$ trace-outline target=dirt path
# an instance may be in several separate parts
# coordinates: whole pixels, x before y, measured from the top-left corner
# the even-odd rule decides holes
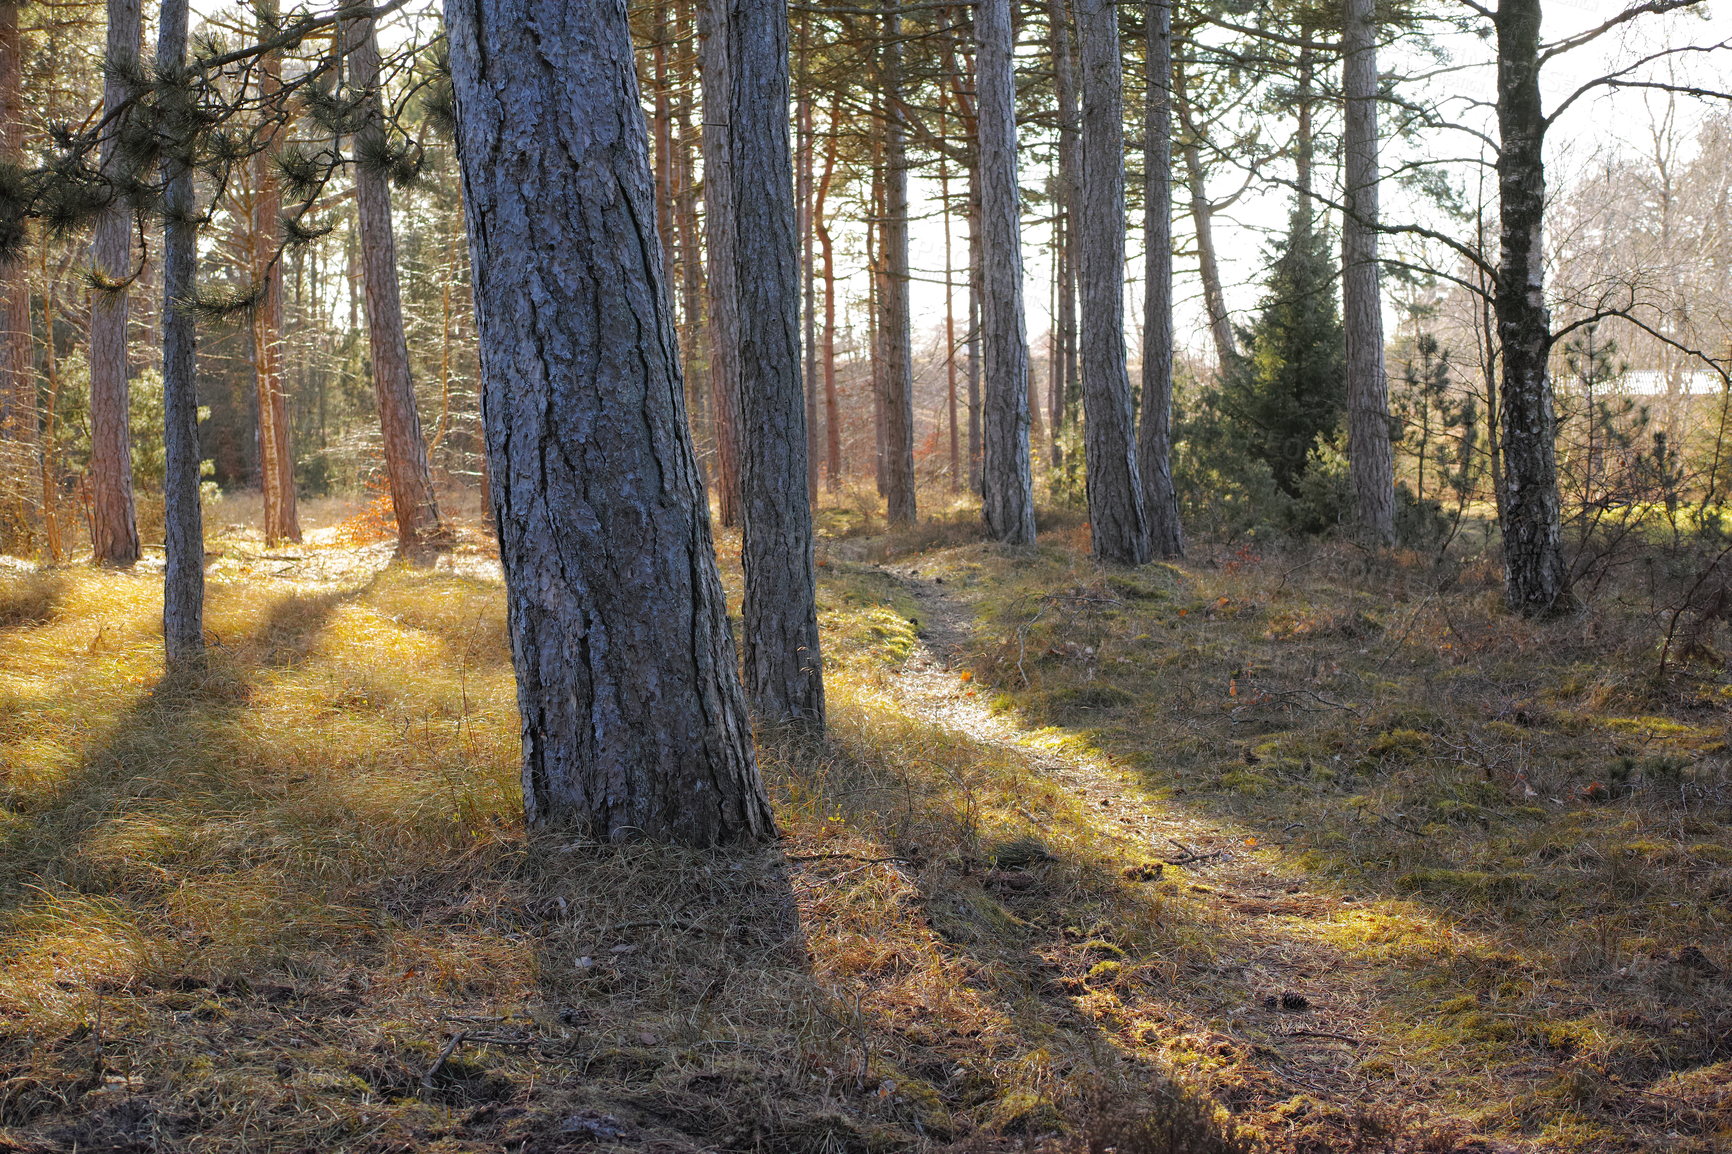
[[[1426,1103],[1434,1098],[1443,1076],[1400,1045],[1406,1024],[1387,1002],[1402,979],[1398,969],[1342,947],[1343,926],[1385,915],[1352,893],[1330,892],[1242,830],[1149,797],[1145,786],[1106,759],[1064,748],[1021,724],[1013,713],[995,713],[961,676],[963,655],[973,632],[973,613],[941,572],[916,566],[883,567],[918,604],[918,645],[892,679],[892,693],[906,712],[982,744],[1008,749],[1081,800],[1105,839],[1122,845],[1126,865],[1160,860],[1163,872],[1217,929],[1218,951],[1169,1002],[1186,1010],[1183,1029],[1226,1041],[1244,1055],[1245,1077],[1265,1100],[1307,1094],[1363,1114],[1369,1103],[1402,1131],[1450,1135],[1442,1150],[1514,1152],[1523,1148],[1471,1135],[1474,1128],[1441,1118]]]

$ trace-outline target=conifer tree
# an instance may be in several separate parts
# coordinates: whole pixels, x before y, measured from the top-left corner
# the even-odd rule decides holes
[[[1248,453],[1267,464],[1278,487],[1296,497],[1314,447],[1340,426],[1345,404],[1345,338],[1334,295],[1334,264],[1325,233],[1312,226],[1310,212],[1296,205],[1285,243],[1272,265],[1259,312],[1240,338],[1244,348],[1230,364],[1222,385],[1222,407],[1238,426]]]

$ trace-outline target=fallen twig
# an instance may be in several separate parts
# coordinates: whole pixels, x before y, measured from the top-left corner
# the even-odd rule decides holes
[[[424,1088],[434,1089],[434,1079],[443,1069],[455,1051],[467,1038],[469,1032],[460,1030],[452,1035],[436,1060],[421,1077],[420,1082]]]

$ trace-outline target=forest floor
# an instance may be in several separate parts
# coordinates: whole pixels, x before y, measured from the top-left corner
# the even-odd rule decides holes
[[[365,514],[314,531],[307,546],[269,551],[240,531],[213,539],[209,622],[218,660],[200,684],[159,684],[158,574],[8,567],[0,582],[0,1150],[700,1151],[867,1154],[919,1148],[1325,1152],[1710,1151],[1732,1147],[1732,788],[1724,663],[1656,677],[1654,614],[1610,588],[1582,616],[1536,625],[1502,613],[1491,566],[1319,545],[1299,552],[1199,545],[1185,564],[1102,571],[1075,524],[1049,527],[1037,548],[1013,553],[978,542],[965,513],[890,537],[827,515],[819,571],[833,724],[823,742],[760,733],[762,761],[785,838],[773,848],[703,853],[524,836],[516,774],[516,717],[496,563],[478,531],[432,571],[394,566]]]

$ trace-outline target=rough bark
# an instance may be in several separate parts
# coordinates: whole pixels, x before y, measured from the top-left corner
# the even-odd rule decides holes
[[[1205,310],[1217,359],[1217,372],[1223,372],[1236,356],[1236,345],[1226,304],[1212,228],[1214,209],[1207,196],[1206,173],[1200,157],[1200,134],[1185,95],[1183,65],[1174,69],[1173,106],[1182,127],[1181,155],[1184,162],[1189,201],[1198,252],[1199,272],[1204,292]]]
[[[371,363],[382,432],[383,447],[401,554],[415,557],[446,544],[448,535],[439,510],[414,392],[401,305],[390,192],[384,164],[387,142],[379,83],[380,61],[373,16],[361,15],[342,21],[350,83],[360,103],[360,124],[354,136],[356,159],[354,178]],[[349,7],[365,11],[368,0],[349,0]]]
[[[980,205],[980,286],[984,381],[981,487],[983,516],[989,536],[1007,544],[1026,545],[1036,538],[1030,455],[1029,363],[1023,304],[1017,136],[1010,0],[982,0],[976,11],[978,163],[975,174]]]
[[[711,481],[716,494],[720,521],[725,528],[740,525],[739,437],[741,432],[738,390],[739,325],[733,254],[734,247],[731,164],[731,129],[725,117],[731,86],[725,0],[703,0],[699,5],[700,48],[699,53],[702,94],[703,217],[705,234],[709,381],[717,463]]]
[[[1497,107],[1500,147],[1497,161],[1501,233],[1495,304],[1501,359],[1503,483],[1499,490],[1507,601],[1514,610],[1539,616],[1568,609],[1572,602],[1569,574],[1563,560],[1556,462],[1556,422],[1549,371],[1550,319],[1544,293],[1542,229],[1545,204],[1544,131],[1538,52],[1541,16],[1539,0],[1501,0],[1495,20],[1498,52]]]
[[[1375,0],[1345,0],[1343,59],[1344,118],[1343,317],[1346,341],[1349,469],[1355,527],[1368,543],[1385,547],[1395,543],[1394,481],[1378,258],[1378,187],[1377,84]]]
[[[880,380],[884,435],[884,485],[888,519],[892,525],[912,525],[917,518],[913,423],[913,364],[910,303],[909,220],[905,115],[901,90],[901,16],[892,9],[885,12],[882,57],[884,81],[884,171],[885,205],[882,230],[883,268],[881,309],[885,358]]]
[[[91,247],[93,271],[98,282],[91,296],[89,334],[92,535],[93,557],[98,564],[128,566],[137,561],[140,551],[133,492],[129,418],[130,396],[127,351],[128,283],[132,275],[132,214],[130,200],[118,193],[96,222]],[[109,0],[103,116],[113,118],[100,146],[102,172],[118,180],[124,160],[117,147],[121,109],[134,90],[128,78],[137,74],[141,33],[141,0]]]
[[[688,432],[671,312],[655,225],[652,183],[624,0],[451,0],[446,9],[482,363],[483,410],[524,736],[524,790],[528,821],[615,840],[641,836],[703,845],[772,836],[771,818],[755,764],[700,477]]]
[[[253,157],[253,192],[251,226],[251,272],[261,296],[252,316],[254,364],[258,411],[260,476],[265,515],[264,534],[267,544],[301,541],[288,410],[285,368],[283,279],[280,246],[282,203],[280,181],[270,146],[275,130],[268,132],[264,148]],[[281,85],[281,61],[278,52],[266,52],[258,63],[260,97],[269,110]],[[279,22],[275,0],[259,0],[259,34],[268,36]]]
[[[1171,413],[1173,386],[1172,250],[1171,235],[1172,187],[1171,158],[1172,113],[1171,104],[1171,0],[1148,0],[1146,7],[1146,62],[1144,166],[1145,182],[1145,289],[1142,364],[1142,398],[1138,436],[1138,457],[1148,516],[1153,555],[1169,558],[1182,556],[1185,544],[1171,469]]]
[[[729,193],[732,272],[739,340],[735,362],[741,428],[749,433],[740,442],[744,591],[744,665],[746,694],[761,721],[823,725],[824,701],[816,615],[811,513],[807,493],[807,438],[799,329],[799,256],[792,159],[788,140],[789,98],[786,0],[713,0],[726,6],[715,22],[724,22],[728,63]]]
[[[1137,459],[1132,401],[1126,361],[1123,294],[1125,224],[1122,71],[1117,10],[1112,0],[1077,0],[1075,10],[1081,60],[1080,203],[1076,226],[1082,323],[1081,341],[1087,495],[1094,552],[1103,561],[1136,565],[1150,560],[1150,538]]]
[[[197,231],[192,170],[171,146],[161,166],[164,185],[164,229],[162,247],[162,375],[165,465],[164,488],[165,565],[163,619],[166,667],[171,673],[195,669],[203,663],[204,558],[196,382],[196,321],[186,303],[194,296],[197,255]],[[188,31],[188,0],[163,0],[159,17],[156,68],[159,77],[175,78],[184,68]]]

